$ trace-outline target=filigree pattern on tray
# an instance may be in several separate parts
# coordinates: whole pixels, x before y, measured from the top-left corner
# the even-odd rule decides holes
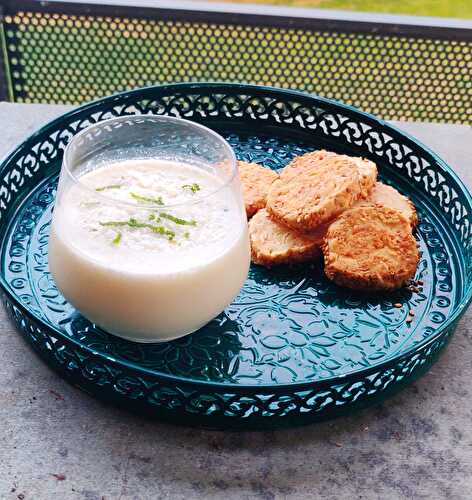
[[[2,256],[2,270],[10,295],[5,296],[8,311],[38,352],[51,364],[81,387],[94,394],[129,406],[130,402],[151,413],[187,416],[213,425],[233,419],[250,420],[291,417],[291,421],[307,421],[341,413],[382,397],[424,371],[450,338],[454,325],[443,327],[464,298],[471,281],[470,200],[441,161],[413,141],[371,117],[326,101],[299,94],[258,88],[214,86],[148,89],[108,99],[66,116],[31,139],[4,162],[0,192],[0,219],[7,237]],[[226,311],[197,333],[174,342],[144,346],[120,340],[95,327],[68,305],[58,292],[47,269],[47,248],[50,220],[60,159],[64,148],[71,136],[91,123],[113,116],[136,113],[167,113],[200,121],[224,134],[241,159],[259,162],[276,169],[284,166],[293,156],[320,147],[366,156],[377,162],[384,180],[412,196],[419,210],[420,223],[416,233],[422,256],[416,277],[425,283],[417,294],[404,290],[386,296],[361,295],[341,289],[325,280],[318,264],[309,267],[280,268],[270,272],[254,265],[242,291]],[[409,326],[404,322],[409,311],[414,310],[414,320]],[[14,212],[12,224],[6,225]]]
[[[405,290],[379,297],[363,295],[339,288],[324,278],[319,264],[290,268],[284,267],[269,271],[260,266],[252,266],[249,277],[242,291],[228,309],[200,331],[186,338],[164,344],[142,345],[119,340],[94,326],[67,304],[57,290],[48,270],[47,249],[51,210],[55,192],[55,182],[51,181],[36,192],[17,219],[18,225],[12,229],[8,278],[12,288],[21,292],[21,300],[53,325],[59,325],[67,334],[93,349],[156,371],[205,380],[250,384],[302,382],[346,374],[358,368],[370,367],[402,351],[431,334],[445,321],[454,301],[452,290],[453,266],[440,236],[423,211],[418,232],[422,255],[416,276],[424,282],[421,292],[413,294]],[[253,136],[243,138],[233,133],[229,138],[240,157],[280,166],[290,160],[291,155],[305,151],[304,147],[272,138],[262,142]],[[411,326],[404,323],[410,310],[416,315]],[[438,276],[441,269],[442,275],[433,286],[432,276]],[[394,303],[402,303],[402,308],[393,307]]]

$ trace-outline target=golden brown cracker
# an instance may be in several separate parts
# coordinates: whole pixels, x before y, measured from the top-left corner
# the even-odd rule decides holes
[[[297,175],[305,169],[316,167],[316,165],[324,162],[330,158],[343,158],[348,161],[352,162],[353,166],[358,169],[361,187],[361,197],[367,197],[376,182],[378,172],[375,163],[369,160],[359,157],[353,157],[324,150],[317,150],[294,158],[281,172],[280,177],[283,180],[287,180]]]
[[[410,199],[400,193],[394,188],[380,182],[377,182],[371,192],[367,199],[359,201],[355,206],[366,206],[370,205],[386,207],[397,210],[403,214],[410,223],[412,228],[413,228],[417,225],[418,221],[417,213],[414,205]]]
[[[354,208],[346,211],[335,221],[330,225],[323,244],[324,268],[326,276],[339,285],[358,290],[392,290],[400,287],[414,276],[419,259],[419,253],[416,241],[411,232],[410,222],[397,210],[385,207],[371,206]]]
[[[270,186],[279,176],[276,172],[270,169],[256,163],[250,163],[242,161],[237,161],[238,169],[243,191],[243,196],[248,219],[253,216],[258,210],[264,208],[266,204],[267,194]]]
[[[358,169],[353,167],[352,161],[347,157],[339,155],[329,155],[309,167],[300,169],[297,175],[282,176],[271,185],[267,198],[267,209],[272,216],[282,223],[297,231],[308,232],[316,229],[320,225],[329,221],[353,205],[361,197],[361,188]]]
[[[272,219],[266,210],[262,209],[255,214],[249,223],[249,233],[251,244],[252,262],[269,267],[280,264],[300,262],[313,260],[320,257],[321,253],[321,246],[326,228],[319,230],[315,233],[311,234],[301,234],[294,231]]]

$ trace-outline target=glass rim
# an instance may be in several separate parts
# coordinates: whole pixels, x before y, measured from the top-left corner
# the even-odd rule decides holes
[[[64,170],[74,184],[91,193],[96,197],[110,203],[147,210],[154,210],[157,208],[140,203],[135,203],[117,199],[98,192],[85,184],[80,180],[81,176],[76,176],[71,169],[71,161],[69,157],[71,153],[72,145],[80,139],[85,134],[91,132],[95,128],[111,123],[125,121],[131,119],[139,118],[157,122],[162,121],[187,124],[214,137],[223,145],[231,162],[231,168],[228,177],[220,186],[208,193],[194,196],[191,200],[175,203],[159,205],[159,209],[178,207],[197,203],[209,198],[228,186],[234,179],[237,173],[237,160],[234,151],[226,140],[219,134],[213,130],[196,122],[182,118],[165,115],[141,114],[134,114],[115,117],[102,120],[87,127],[74,135],[64,149],[61,171]]]

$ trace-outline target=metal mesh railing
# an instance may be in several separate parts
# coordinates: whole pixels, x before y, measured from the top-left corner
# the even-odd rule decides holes
[[[376,24],[324,23],[320,20],[295,19],[288,17],[231,15],[219,12],[173,11],[166,9],[136,9],[71,5],[60,3],[6,2],[3,22],[5,45],[8,62],[9,90],[11,99],[18,102],[79,103],[122,90],[159,83],[190,81],[220,81],[243,82],[299,89],[339,100],[388,119],[472,123],[472,35],[465,30],[436,30],[395,29],[389,24],[383,33]]]

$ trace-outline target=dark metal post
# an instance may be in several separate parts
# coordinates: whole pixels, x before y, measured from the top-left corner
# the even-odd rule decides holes
[[[6,55],[6,40],[4,28],[3,15],[3,10],[0,4],[0,101],[5,101],[9,100],[8,69],[8,59]]]

